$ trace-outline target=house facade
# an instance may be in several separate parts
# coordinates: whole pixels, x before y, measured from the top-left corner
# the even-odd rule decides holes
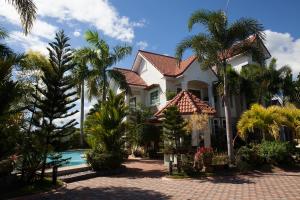
[[[158,112],[166,106],[171,99],[169,97],[179,93],[182,91],[188,91],[210,106],[216,111],[211,120],[210,124],[211,134],[216,133],[218,129],[225,128],[225,121],[224,108],[221,96],[214,90],[214,85],[218,79],[214,70],[210,69],[205,70],[201,68],[201,65],[198,61],[195,56],[191,56],[179,63],[174,57],[147,51],[139,50],[132,65],[131,69],[119,68],[114,68],[124,75],[131,91],[126,96],[126,102],[130,107],[134,107],[140,104],[142,104],[152,109],[154,113]],[[234,131],[237,119],[246,108],[245,98],[241,95],[232,95],[230,98],[230,103],[232,114],[232,126]],[[251,54],[240,54],[228,58],[228,62],[239,72],[244,66],[254,63]],[[121,91],[117,84],[112,83],[111,87],[118,93],[122,92]],[[270,56],[267,50],[263,44],[263,49],[266,54],[266,58]]]

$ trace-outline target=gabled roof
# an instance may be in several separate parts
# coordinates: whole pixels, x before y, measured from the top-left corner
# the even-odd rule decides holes
[[[114,70],[116,70],[122,73],[125,77],[126,81],[128,85],[138,86],[147,87],[147,85],[145,81],[135,72],[131,70],[122,68],[114,68]]]
[[[139,50],[139,54],[140,52],[153,66],[157,68],[159,72],[166,76],[178,76],[182,74],[196,59],[196,56],[192,56],[183,61],[182,60],[179,64],[178,61],[175,57],[173,57],[169,56],[155,53],[141,50]]]
[[[191,92],[184,90],[179,93],[171,100],[160,110],[156,112],[154,116],[159,118],[163,116],[163,114],[164,110],[171,106],[177,106],[179,110],[179,112],[183,115],[188,115],[196,113],[201,113],[205,114],[212,115],[216,113],[216,110],[205,102],[200,99],[191,93]]]

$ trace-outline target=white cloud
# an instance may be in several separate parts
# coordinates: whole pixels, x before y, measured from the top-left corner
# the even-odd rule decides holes
[[[136,43],[136,44],[138,48],[143,50],[144,49],[148,47],[148,43],[145,41],[140,41]]]
[[[143,19],[137,22],[133,22],[132,25],[135,27],[144,27],[146,23],[146,21],[147,20]]]
[[[274,32],[270,30],[265,30],[266,36],[266,46],[270,52],[272,56],[272,57],[277,58],[277,65],[280,67],[284,65],[288,65],[292,68],[294,76],[295,77],[299,74],[300,70],[300,38],[296,38],[292,37],[290,33],[286,33]]]
[[[73,33],[73,34],[75,37],[79,37],[81,34],[80,30],[75,30]]]
[[[33,27],[29,35],[30,36],[32,35],[37,36],[48,39],[50,39],[54,38],[55,34],[55,33],[58,29],[59,28],[47,22],[40,19],[38,19],[34,22]],[[20,21],[19,16],[16,10],[9,4],[4,1],[0,2],[0,17],[6,21],[10,23],[15,25],[20,26]]]
[[[26,51],[32,50],[34,51],[38,51],[45,55],[48,55],[48,51],[46,48],[48,45],[48,43],[43,41],[39,36],[31,35],[30,37],[26,37],[23,33],[23,32],[18,31],[14,31],[10,33],[10,37],[7,40],[8,43],[13,45],[16,46],[20,46]]]
[[[41,37],[47,39],[51,40],[54,39],[55,35],[55,34],[58,30],[58,27],[57,27],[39,19],[34,22],[33,28],[30,33],[30,34]]]
[[[38,9],[38,15],[44,17],[49,17],[54,18],[60,21],[69,21],[74,20],[78,22],[87,23],[94,26],[98,29],[104,32],[104,34],[116,39],[127,42],[131,42],[134,37],[134,27],[142,27],[145,23],[145,19],[138,22],[134,22],[130,20],[127,16],[121,16],[115,8],[110,4],[108,0],[72,0],[72,3],[68,0],[36,0],[35,2]]]

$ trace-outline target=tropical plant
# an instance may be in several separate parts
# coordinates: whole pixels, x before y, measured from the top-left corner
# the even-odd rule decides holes
[[[270,62],[268,66],[255,64],[248,65],[243,67],[240,74],[244,82],[245,91],[247,91],[246,95],[248,100],[248,104],[255,102],[262,104],[270,103],[272,97],[280,92],[283,92],[284,96],[291,98],[293,87],[292,72],[290,67],[284,66],[278,69],[276,65],[276,60],[274,57]]]
[[[85,122],[85,131],[87,134],[87,142],[92,148],[87,154],[87,160],[88,162],[94,170],[99,170],[116,168],[120,167],[123,160],[123,152],[122,148],[123,144],[122,136],[124,136],[125,132],[125,123],[124,119],[127,115],[128,109],[124,101],[125,95],[123,94],[116,95],[109,89],[108,97],[107,101],[101,103],[97,111],[92,114],[88,116]]]
[[[287,104],[279,109],[278,108],[278,112],[280,115],[285,117],[285,122],[284,120],[283,125],[287,127],[291,130],[294,137],[300,137],[300,109],[299,109],[295,106],[292,104]]]
[[[12,72],[14,68],[14,65],[18,64],[23,57],[13,54],[4,57],[0,57],[0,97],[1,101],[0,108],[0,159],[5,158],[16,152],[18,145],[17,141],[21,126],[23,122],[23,116],[21,112],[23,110],[23,106],[21,106],[21,103],[23,95],[22,84],[21,84],[13,79]]]
[[[84,48],[82,54],[87,57],[92,69],[91,69],[89,78],[87,81],[88,91],[90,100],[94,96],[99,97],[97,96],[102,96],[102,101],[106,101],[106,96],[109,80],[109,79],[113,79],[116,83],[120,85],[120,88],[124,89],[128,89],[128,87],[124,76],[120,71],[109,69],[118,62],[131,53],[132,49],[131,47],[126,45],[122,46],[116,46],[111,49],[107,43],[107,42],[100,38],[97,32],[88,30],[85,34],[85,38],[87,42],[92,46],[88,48]]]
[[[280,107],[276,106],[273,106],[266,108],[258,104],[253,104],[251,108],[243,113],[237,125],[238,133],[241,137],[245,139],[248,135],[250,133],[260,133],[263,139],[267,139],[271,137],[272,138],[279,139],[280,135],[280,126],[286,122],[286,118],[282,115],[279,112]]]
[[[41,177],[43,179],[46,165],[46,160],[48,155],[53,148],[55,149],[63,137],[70,135],[75,131],[74,127],[77,123],[75,119],[67,119],[79,111],[69,111],[77,105],[74,102],[78,100],[73,96],[76,95],[76,91],[72,90],[75,86],[72,78],[69,72],[75,66],[72,62],[72,53],[68,42],[69,38],[65,35],[63,31],[56,33],[55,41],[49,44],[49,60],[51,65],[50,69],[46,66],[42,67],[42,84],[37,86],[38,95],[33,94],[35,101],[34,105],[37,109],[34,117],[33,122],[40,137],[44,138],[43,147],[43,163]],[[62,119],[66,119],[63,122]]]
[[[32,28],[34,20],[35,20],[36,16],[36,7],[33,1],[31,0],[7,0],[5,1],[12,5],[13,5],[19,14],[20,15],[21,23],[23,27],[25,34],[27,35],[30,29]]]
[[[4,43],[0,43],[0,58],[3,59],[7,56],[13,55],[14,54],[12,50]],[[4,39],[8,37],[8,35],[6,31],[0,27],[0,40]]]
[[[87,134],[89,145],[94,149],[100,145],[103,150],[108,152],[115,151],[120,151],[122,143],[121,138],[123,136],[125,129],[125,124],[124,119],[128,113],[128,109],[124,101],[124,94],[115,95],[111,90],[109,90],[108,97],[108,101],[101,103],[99,110],[92,114],[88,116],[85,122],[85,130]]]
[[[189,20],[188,25],[189,30],[191,31],[195,24],[203,25],[207,31],[206,33],[200,33],[183,40],[178,45],[176,49],[176,56],[180,61],[186,49],[192,49],[201,64],[203,69],[208,69],[214,67],[220,81],[222,80],[224,89],[223,95],[226,123],[227,142],[228,150],[228,155],[231,163],[233,160],[233,148],[232,137],[231,114],[229,103],[229,95],[227,70],[228,64],[228,58],[241,53],[252,53],[252,55],[255,60],[262,61],[264,57],[258,43],[254,43],[248,38],[252,35],[259,41],[264,40],[263,26],[256,21],[257,20],[244,18],[238,20],[231,24],[229,24],[227,17],[223,11],[215,11],[199,10],[192,14]]]

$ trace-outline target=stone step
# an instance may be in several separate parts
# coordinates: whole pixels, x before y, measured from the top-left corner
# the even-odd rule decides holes
[[[90,170],[81,172],[59,176],[60,177],[58,178],[67,183],[79,181],[84,180],[101,176],[108,176],[120,174],[126,171],[126,168],[124,167],[121,168],[112,170],[98,171],[97,172],[95,171]]]

